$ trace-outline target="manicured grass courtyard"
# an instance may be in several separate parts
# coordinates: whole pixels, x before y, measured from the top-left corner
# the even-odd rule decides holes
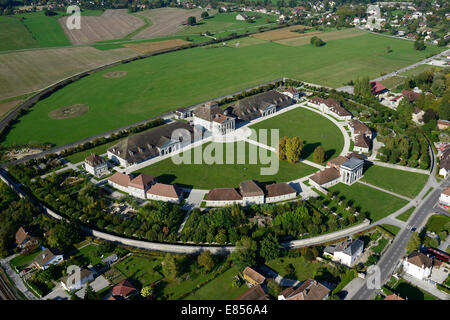
[[[409,209],[403,213],[396,217],[399,220],[406,222],[409,218],[413,212],[413,211],[417,208],[413,207]]]
[[[395,236],[400,231],[400,227],[388,224],[382,224],[381,227],[383,228],[394,235]]]
[[[279,137],[287,136],[289,137],[298,136],[303,140],[304,144],[301,157],[312,161],[314,149],[320,145],[325,148],[326,157],[326,161],[338,155],[342,151],[344,144],[344,138],[339,128],[332,122],[318,113],[302,108],[297,108],[292,110],[250,126],[253,129],[257,131],[261,129],[279,129]],[[270,141],[270,131],[268,131],[268,141]]]
[[[318,48],[309,45],[297,46],[289,46],[267,42],[233,49],[228,47],[211,49],[196,48],[155,56],[105,70],[83,78],[54,93],[38,103],[14,125],[4,141],[4,145],[23,144],[31,142],[45,142],[60,145],[72,142],[167,112],[182,106],[187,106],[257,85],[283,76],[334,87],[338,87],[359,76],[377,77],[382,72],[388,72],[409,65],[444,49],[429,45],[425,51],[414,51],[412,42],[370,34],[366,34],[358,37],[328,41],[325,46]],[[88,112],[76,118],[57,120],[48,117],[49,111],[73,104],[87,104],[90,108]],[[123,70],[129,73],[124,77],[114,79],[102,77],[106,72]],[[387,44],[394,51],[386,53]]]
[[[423,188],[428,179],[428,175],[395,169],[374,165],[365,170],[362,180],[374,185],[393,192],[403,195],[407,197],[414,198]]]
[[[370,187],[357,182],[350,186],[340,183],[329,188],[330,191],[338,191],[340,196],[345,196],[346,200],[350,200],[354,201],[355,206],[360,208],[358,211],[369,213],[369,217],[372,221],[376,221],[396,211],[407,204],[407,201]]]
[[[10,261],[10,265],[13,269],[16,268],[20,271],[21,270],[28,266],[42,250],[38,247],[36,250],[25,256],[18,255]]]
[[[230,149],[234,151],[234,164],[226,164],[227,150],[227,145],[232,147],[232,144],[208,143],[191,150],[191,164],[184,164],[178,165],[173,162],[171,158],[158,162],[134,173],[146,173],[155,176],[159,182],[165,183],[176,184],[180,186],[199,189],[208,189],[226,187],[238,187],[239,183],[243,181],[252,179],[263,183],[284,182],[288,182],[313,173],[318,169],[302,163],[290,164],[286,161],[279,161],[276,155],[272,154],[273,163],[279,163],[279,170],[273,175],[261,175],[260,168],[269,168],[271,164],[262,164],[261,160],[258,155],[257,164],[250,164],[249,160],[250,144],[245,142],[245,164],[237,164],[237,148],[238,144],[234,143],[234,148]],[[217,158],[222,160],[224,164],[214,164],[208,165],[203,160],[202,164],[193,164],[194,154],[202,150],[204,154],[206,148],[209,148],[213,146],[217,146],[218,150],[223,149],[223,156]],[[270,152],[263,149],[257,149],[258,154],[261,151],[267,154]]]

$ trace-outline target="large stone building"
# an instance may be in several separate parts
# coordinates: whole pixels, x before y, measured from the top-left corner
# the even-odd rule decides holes
[[[450,208],[450,187],[446,187],[441,194],[439,199],[439,203],[443,206]]]
[[[433,265],[431,258],[424,254],[418,251],[414,251],[408,256],[404,258],[403,265],[403,270],[408,274],[418,279],[422,280],[426,279],[430,277]]]
[[[242,196],[243,204],[243,205],[258,204],[263,204],[265,196],[264,191],[255,181],[251,180],[247,181],[244,181],[240,183],[240,192]]]
[[[108,149],[107,153],[109,158],[113,161],[125,167],[145,161],[154,157],[166,155],[180,150],[185,146],[190,144],[194,139],[194,128],[190,125],[182,121],[177,121],[144,132],[133,135],[122,140],[112,147]],[[173,136],[174,132],[180,133]]]
[[[325,99],[320,98],[320,97],[315,96],[310,99],[310,103],[314,106],[319,107],[320,111],[325,114],[328,114],[337,118],[340,120],[351,120],[352,116],[352,114],[342,107],[340,103],[334,99],[331,98]]]
[[[89,173],[97,177],[99,177],[108,173],[108,166],[106,160],[102,157],[95,154],[92,154],[85,158],[84,165],[85,170]]]
[[[242,204],[242,197],[236,189],[232,188],[217,188],[210,190],[206,197],[206,206],[211,207],[217,207],[230,205],[235,204]]]
[[[196,108],[193,114],[193,124],[201,127],[205,130],[209,131],[216,135],[223,135],[235,131],[235,121],[234,117],[229,116],[220,108],[216,102],[209,102],[204,105]]]

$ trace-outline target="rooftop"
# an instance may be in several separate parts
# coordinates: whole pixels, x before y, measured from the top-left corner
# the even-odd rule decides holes
[[[364,160],[363,160],[356,158],[351,158],[341,165],[341,169],[343,167],[352,170],[359,167],[359,166],[364,165]]]
[[[236,189],[232,188],[216,188],[211,190],[210,190],[206,198],[207,201],[225,201],[242,200],[242,197]]]

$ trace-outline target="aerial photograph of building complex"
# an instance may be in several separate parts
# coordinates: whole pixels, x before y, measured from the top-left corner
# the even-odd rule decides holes
[[[200,318],[241,317],[276,319],[286,309],[297,313],[305,302],[288,303],[278,300],[319,300],[338,309],[356,301],[369,301],[373,308],[383,300],[402,300],[401,306],[421,300],[449,301],[450,297],[450,2],[443,0],[420,0],[381,2],[367,0],[0,0],[0,305],[14,302],[13,307],[62,304],[146,305],[168,314],[167,319],[195,316]]]

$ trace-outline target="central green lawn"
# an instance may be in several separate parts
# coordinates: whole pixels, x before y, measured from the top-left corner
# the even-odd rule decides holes
[[[299,136],[304,142],[304,146],[301,157],[312,161],[314,149],[321,144],[324,148],[326,153],[326,161],[338,155],[342,151],[344,144],[344,138],[339,128],[329,120],[316,112],[301,108],[297,108],[251,126],[249,127],[257,131],[261,129],[279,129],[279,137],[288,136],[288,137]],[[270,130],[268,133],[268,139],[270,139]]]
[[[149,285],[154,282],[163,278],[163,277],[159,270],[161,263],[161,258],[156,258],[150,259],[146,257],[142,257],[133,255],[121,261],[113,266],[122,273],[129,279],[137,280],[144,286]]]
[[[370,34],[360,36],[330,41],[324,46],[319,48],[308,45],[298,46],[287,46],[271,42],[245,46],[237,48],[223,47],[211,49],[203,48],[196,48],[155,56],[105,70],[83,78],[54,93],[31,108],[30,112],[19,119],[5,139],[5,145],[24,144],[31,142],[50,143],[60,145],[72,142],[170,111],[182,106],[187,106],[244,89],[284,76],[329,86],[338,87],[359,76],[377,77],[382,72],[388,72],[421,60],[431,53],[436,53],[444,49],[429,45],[425,51],[414,51],[412,42]],[[49,111],[73,104],[87,104],[90,108],[88,112],[79,117],[61,120],[48,118]],[[115,79],[102,77],[106,72],[128,70],[127,76]],[[393,53],[386,53],[387,44],[391,47]]]
[[[196,291],[187,296],[184,300],[233,300],[246,291],[248,288],[244,283],[238,288],[232,287],[232,279],[240,272],[234,267],[229,269],[219,276]]]
[[[362,180],[379,187],[405,196],[413,199],[423,188],[428,179],[428,175],[406,171],[373,165],[364,171]]]
[[[350,186],[340,183],[329,188],[330,191],[339,191],[339,196],[345,196],[346,200],[351,200],[354,202],[355,206],[361,208],[357,211],[365,212],[369,212],[369,217],[372,221],[376,221],[396,211],[407,204],[408,202],[404,200],[386,193],[357,182]]]
[[[239,183],[243,181],[253,179],[262,183],[287,182],[297,179],[310,174],[314,173],[317,169],[302,163],[290,164],[286,161],[279,161],[279,171],[274,175],[261,175],[260,168],[269,168],[270,164],[262,164],[258,159],[258,164],[249,164],[249,149],[250,144],[245,143],[245,164],[225,164],[227,153],[227,144],[215,143],[207,143],[196,148],[191,154],[191,164],[184,164],[178,165],[174,163],[171,158],[153,164],[135,173],[146,173],[155,176],[159,182],[172,184],[175,183],[180,186],[197,188],[198,189],[206,189],[226,187],[238,187]],[[217,146],[218,150],[223,149],[223,156],[217,159],[223,159],[224,164],[206,164],[203,160],[202,164],[193,164],[194,154],[202,149],[204,154],[205,149],[212,145]],[[234,163],[237,163],[237,144],[234,144],[234,159]],[[258,154],[261,150],[268,155],[268,151],[261,149],[257,149]],[[275,154],[273,162],[277,163],[278,159]]]

